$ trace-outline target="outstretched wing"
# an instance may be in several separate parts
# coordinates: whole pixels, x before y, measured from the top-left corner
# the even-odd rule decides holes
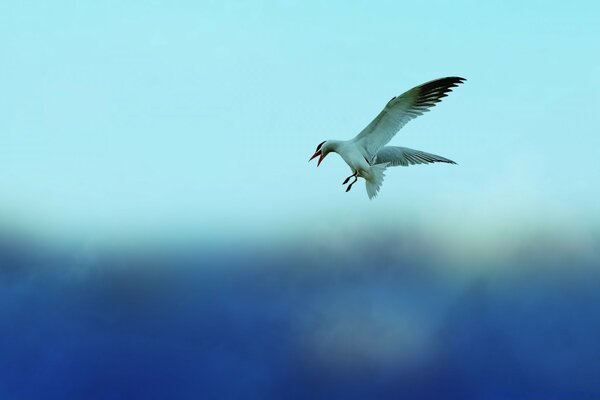
[[[412,89],[397,97],[392,98],[376,118],[353,139],[364,147],[369,155],[373,157],[379,149],[389,142],[392,138],[406,123],[427,111],[434,106],[454,88],[466,80],[460,77],[446,77],[423,84]]]
[[[450,163],[451,164],[456,164],[455,162],[446,158],[436,155],[413,149],[403,147],[385,146],[378,151],[373,161],[373,164],[386,163],[390,166],[406,166],[418,164],[426,164],[438,162]]]

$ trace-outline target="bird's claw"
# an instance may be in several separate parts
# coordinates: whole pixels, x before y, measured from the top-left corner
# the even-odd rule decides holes
[[[352,177],[356,178],[358,172],[353,173],[355,174],[349,176],[344,180],[343,185],[347,184]]]

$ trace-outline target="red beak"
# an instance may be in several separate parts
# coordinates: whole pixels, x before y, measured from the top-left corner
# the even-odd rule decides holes
[[[309,162],[313,159],[317,157],[317,156],[321,156],[320,157],[318,161],[317,166],[319,166],[323,159],[324,158],[321,151],[318,151],[313,154],[313,155],[309,160]]]
[[[317,163],[317,168],[320,165],[324,158],[323,154],[321,152],[320,157]]]

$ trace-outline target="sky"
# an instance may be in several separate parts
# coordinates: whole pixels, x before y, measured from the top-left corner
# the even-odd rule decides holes
[[[531,217],[549,223],[579,225],[598,220],[600,122],[596,117],[600,79],[597,51],[600,38],[596,2],[480,1],[447,2],[289,1],[116,2],[26,1],[0,4],[0,85],[4,94],[0,98],[0,214],[5,224],[28,225],[51,231],[78,233],[158,230],[188,230],[213,235],[273,235],[278,231],[377,219],[398,218],[425,223],[494,223]],[[369,123],[390,98],[421,83],[444,76],[462,76],[468,80],[429,113],[408,124],[390,143],[439,154],[458,162],[459,166],[435,165],[390,169],[379,197],[369,202],[362,183],[346,194],[340,183],[350,172],[339,156],[329,156],[319,169],[306,161],[323,139],[350,139]]]

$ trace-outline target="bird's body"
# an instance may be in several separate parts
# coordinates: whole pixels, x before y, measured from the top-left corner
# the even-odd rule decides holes
[[[362,146],[357,145],[357,143],[351,140],[347,141],[329,141],[332,151],[337,152],[353,171],[358,171],[358,176],[362,176],[369,171],[371,165],[368,160],[368,156]]]
[[[432,154],[402,147],[385,146],[400,129],[410,120],[426,112],[450,92],[452,88],[463,82],[465,78],[449,77],[432,81],[416,87],[397,97],[392,98],[378,116],[354,138],[346,141],[338,140],[330,140],[320,143],[311,159],[320,156],[317,166],[331,152],[338,153],[354,173],[344,181],[345,185],[351,178],[355,178],[345,191],[349,191],[359,177],[365,179],[368,196],[372,198],[376,196],[383,181],[385,169],[390,166],[406,166],[416,164],[442,162],[456,164],[447,158]]]

